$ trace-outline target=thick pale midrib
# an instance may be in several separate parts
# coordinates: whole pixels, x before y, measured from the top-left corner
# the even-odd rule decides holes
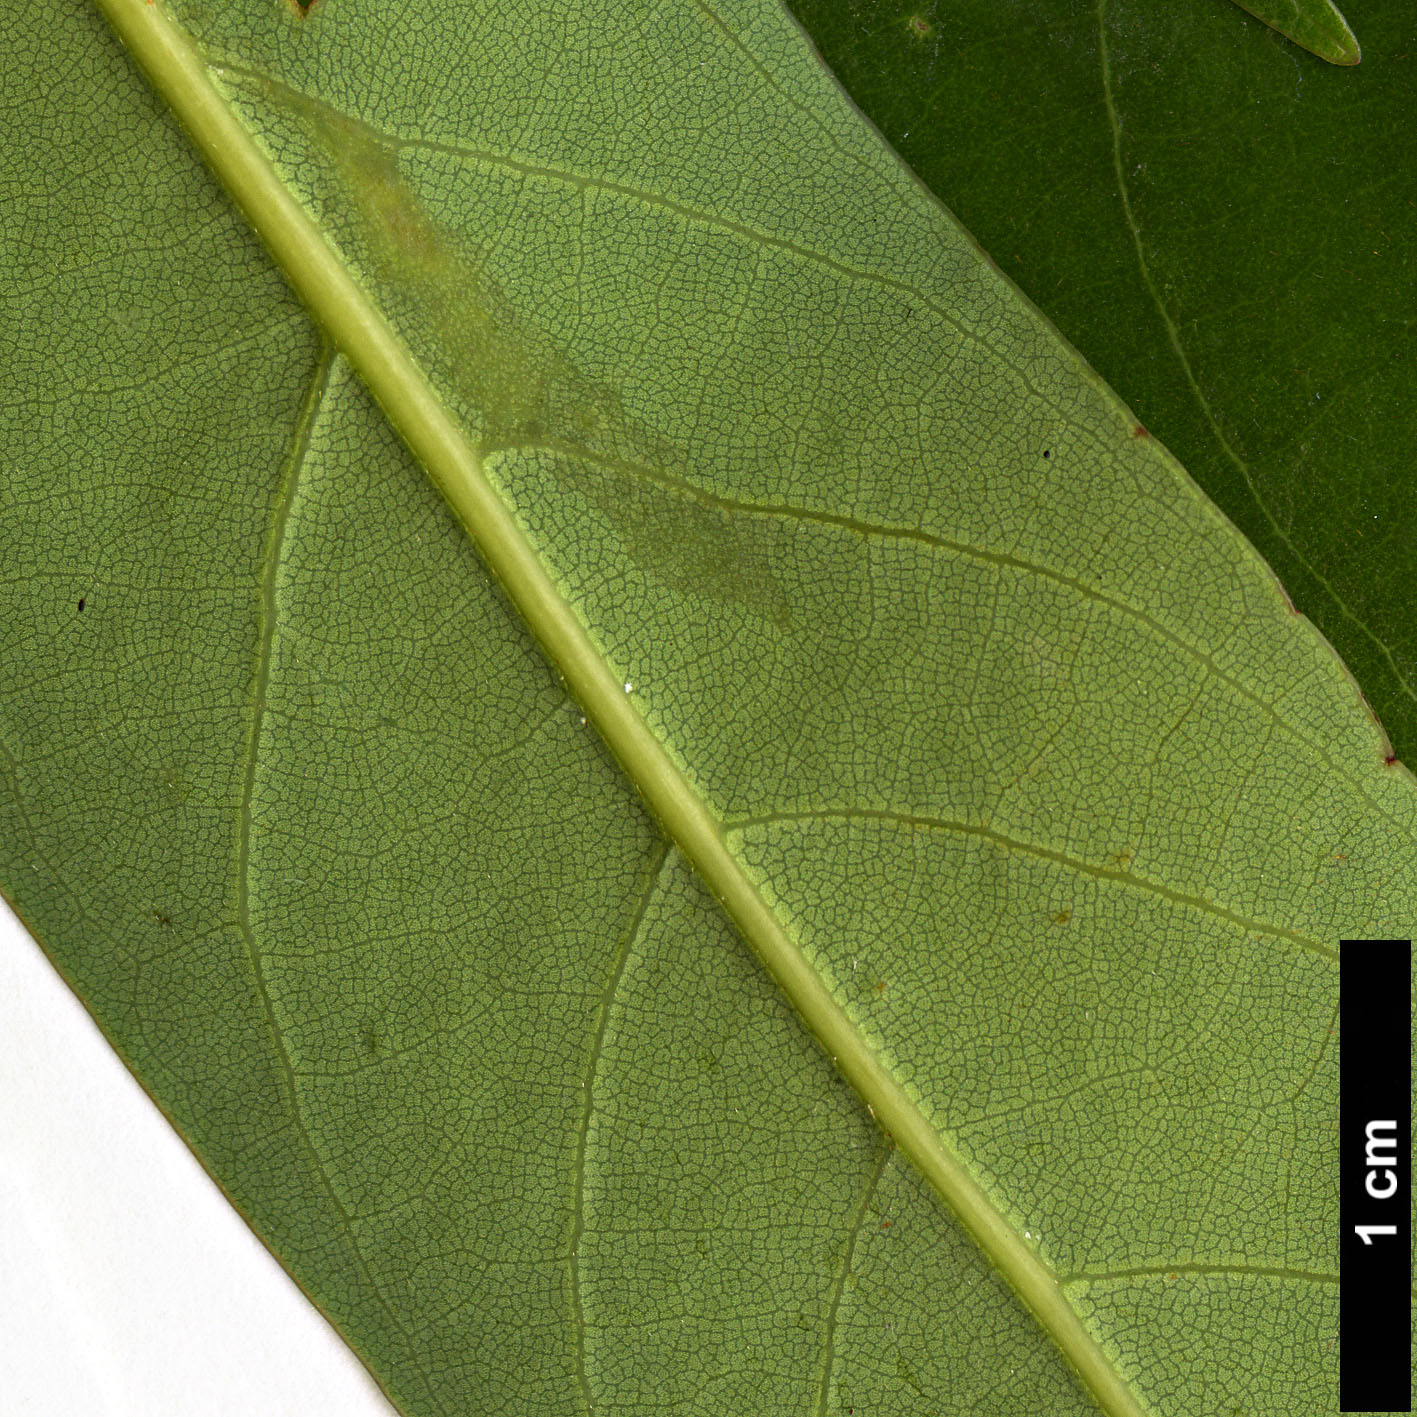
[[[721,828],[643,720],[483,473],[478,457],[413,360],[280,178],[264,153],[218,93],[188,38],[149,0],[97,0],[100,6],[251,221],[305,303],[371,388],[385,412],[453,507],[521,615],[671,837],[683,850],[840,1070],[872,1108],[879,1123],[922,1172],[1035,1315],[1108,1417],[1149,1417],[1060,1291],[1054,1276],[999,1213],[974,1178],[947,1148],[913,1100],[868,1047],[727,847]]]

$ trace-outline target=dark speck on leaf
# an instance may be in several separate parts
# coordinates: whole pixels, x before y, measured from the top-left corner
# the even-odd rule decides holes
[[[1044,450],[1042,454],[1043,458],[1046,459],[1050,458],[1051,454],[1051,450]]]
[[[77,603],[77,610],[81,613],[85,609],[86,598],[80,597]]]

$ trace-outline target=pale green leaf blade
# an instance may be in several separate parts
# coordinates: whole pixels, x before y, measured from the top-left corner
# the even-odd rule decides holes
[[[927,1133],[966,1158],[1014,1245],[1038,1252],[1154,1411],[1180,1411],[1213,1389],[1275,1410],[1328,1404],[1331,1210],[1312,1135],[1332,1096],[1333,940],[1411,919],[1413,797],[1338,667],[1239,541],[859,126],[774,9],[669,11],[567,35],[560,13],[484,15],[461,47],[458,6],[396,32],[381,9],[348,4],[278,23],[264,7],[192,13],[226,87],[484,447],[485,461],[603,656],[561,668],[589,701],[610,677],[632,712],[601,710],[612,740],[646,720],[687,784],[688,812],[728,823],[728,867],[753,878],[836,997],[837,1016],[907,1084]],[[261,1224],[412,1410],[836,1409],[862,1394],[901,1412],[926,1395],[956,1411],[1086,1408],[909,1169],[885,1151],[631,800],[340,363],[312,354],[275,418],[286,443],[255,459],[262,504],[230,616],[250,628],[232,667],[191,705],[231,704],[226,775],[199,776],[212,861],[188,854],[254,1015],[245,1046],[281,1121],[197,1136]],[[82,821],[82,796],[44,765],[53,728],[24,714],[26,788]],[[135,987],[122,969],[88,985],[155,1080],[165,1054],[121,1008]],[[118,635],[96,680],[150,758]],[[292,1224],[283,1162],[240,1153],[269,1131],[309,1175],[305,1216]],[[1099,1176],[1123,1203],[1161,1172],[1173,1210],[1095,1215]],[[50,882],[50,947],[92,970],[61,895]],[[965,1283],[995,1294],[983,1315],[939,1296]],[[163,579],[166,546],[140,558],[149,598]],[[146,812],[131,847],[140,858],[165,840]],[[1314,1176],[1293,1214],[1277,1206],[1295,1174]],[[166,1078],[193,1135],[205,1112]],[[244,429],[239,380],[217,423]],[[419,69],[419,85],[389,86],[389,66]],[[171,643],[151,609],[144,639]]]
[[[1332,0],[1236,0],[1237,4],[1272,28],[1319,57],[1337,65],[1355,65],[1362,59],[1359,44],[1346,20]]]

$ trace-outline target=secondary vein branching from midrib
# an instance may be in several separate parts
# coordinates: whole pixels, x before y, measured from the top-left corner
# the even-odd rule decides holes
[[[877,1155],[863,1185],[856,1205],[849,1219],[830,1294],[822,1341],[823,1352],[816,1408],[814,1417],[828,1417],[832,1378],[835,1359],[835,1337],[841,1301],[849,1280],[857,1243],[862,1232],[871,1203],[894,1149],[887,1137],[876,1135]]]
[[[926,829],[944,831],[988,841],[1003,849],[1025,853],[1097,879],[1108,880],[1158,896],[1180,906],[1208,913],[1246,932],[1288,940],[1336,964],[1339,952],[1302,932],[1254,920],[1201,897],[1181,892],[1122,869],[1084,860],[1063,851],[1002,833],[987,825],[883,808],[843,806],[761,813],[750,817],[734,818],[724,823],[725,832],[736,833],[758,827],[816,821],[875,820],[908,829]]]
[[[1396,819],[1344,763],[1335,760],[1329,750],[1284,717],[1280,710],[1218,665],[1214,655],[1119,596],[1018,553],[982,547],[917,528],[865,521],[856,517],[792,503],[767,503],[727,497],[665,470],[602,455],[545,438],[533,442],[499,445],[488,454],[536,448],[556,455],[571,457],[651,482],[676,495],[735,514],[796,520],[836,528],[867,538],[908,542],[1055,583],[1081,597],[1130,618],[1199,666],[1205,674],[1257,708],[1354,790],[1399,833],[1411,834],[1412,828]]]
[[[327,343],[319,358],[304,397],[281,474],[263,550],[258,585],[257,629],[237,826],[235,877],[237,926],[247,954],[256,993],[270,1036],[295,1130],[311,1161],[319,1184],[338,1219],[361,1278],[413,1355],[415,1348],[410,1335],[375,1280],[355,1233],[352,1217],[338,1195],[329,1172],[304,1119],[295,1069],[278,1019],[250,906],[252,816],[274,644],[278,623],[277,579],[284,551],[287,526],[310,445],[312,431],[330,382],[336,351]],[[446,1405],[419,1365],[416,1369],[437,1409],[446,1413]]]
[[[284,94],[301,105],[325,111],[393,149],[422,150],[563,183],[578,190],[592,189],[669,212],[686,220],[732,233],[757,246],[778,249],[850,279],[909,294],[958,337],[974,342],[1010,369],[1028,394],[1050,409],[1064,425],[1091,443],[1092,433],[1081,427],[998,348],[976,330],[961,324],[941,303],[915,284],[846,264],[792,239],[752,227],[639,187],[456,142],[398,136],[297,89],[231,61],[211,59],[211,69],[231,78],[254,80],[272,94]],[[1111,96],[1104,42],[1104,81],[1108,112],[1112,122],[1119,191],[1136,250],[1141,275],[1161,317],[1195,399],[1228,458],[1236,465],[1260,510],[1282,542],[1330,596],[1343,614],[1375,645],[1404,692],[1417,701],[1417,689],[1411,686],[1388,646],[1356,615],[1331,585],[1290,542],[1255,487],[1249,467],[1229,443],[1195,377],[1174,324],[1154,284],[1145,258],[1120,163],[1120,127]],[[741,47],[739,42],[707,7],[695,0],[705,16]],[[764,81],[780,92],[773,77],[761,71]],[[800,111],[802,106],[784,94],[784,99]],[[1105,0],[1099,0],[1099,17]]]
[[[257,82],[272,97],[322,111],[391,149],[431,152],[529,177],[558,182],[578,191],[595,190],[678,216],[684,220],[734,235],[757,247],[778,250],[853,281],[910,296],[954,334],[988,352],[1017,379],[1022,390],[1052,412],[1062,424],[1090,443],[1102,446],[1093,431],[1081,425],[1044,390],[1034,385],[1028,374],[977,329],[961,323],[948,308],[918,285],[883,273],[851,265],[784,235],[768,232],[674,198],[623,182],[515,157],[506,153],[441,139],[400,137],[289,85],[226,59],[211,59],[211,69],[225,78]]]

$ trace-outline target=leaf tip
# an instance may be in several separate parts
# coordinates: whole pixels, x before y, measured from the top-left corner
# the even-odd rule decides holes
[[[1322,60],[1338,66],[1356,66],[1361,60],[1361,49],[1349,24],[1332,0],[1301,0],[1300,4],[1279,4],[1274,0],[1235,0],[1239,5],[1272,29]]]
[[[1333,36],[1333,42],[1327,52],[1320,53],[1320,57],[1335,65],[1348,67],[1357,66],[1361,61],[1361,49],[1356,38],[1344,21],[1341,26],[1341,32]]]

